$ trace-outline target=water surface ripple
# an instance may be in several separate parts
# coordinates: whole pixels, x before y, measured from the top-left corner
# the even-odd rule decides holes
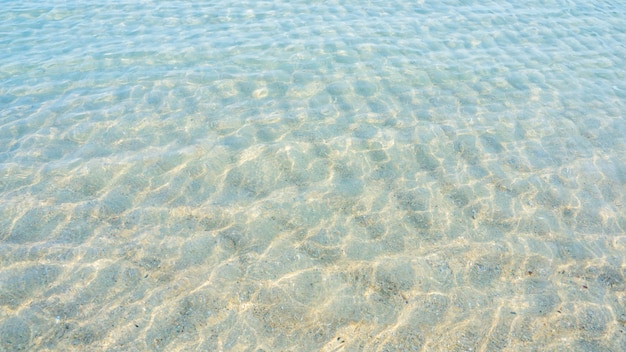
[[[626,8],[620,1],[298,1],[9,1],[2,1],[0,17],[0,350],[131,351],[470,351],[618,351],[626,349],[626,45]]]

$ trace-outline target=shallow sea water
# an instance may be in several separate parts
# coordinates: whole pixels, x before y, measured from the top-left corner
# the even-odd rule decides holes
[[[2,1],[0,20],[0,350],[166,351],[531,351],[625,351],[626,347],[626,8],[621,1],[177,1]]]

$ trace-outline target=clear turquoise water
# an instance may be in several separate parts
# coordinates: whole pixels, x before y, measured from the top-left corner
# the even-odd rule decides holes
[[[618,1],[398,1],[274,1],[77,1],[1,1],[0,14],[0,350],[141,351],[145,350],[304,351],[498,351],[543,350],[616,351],[626,349],[626,18],[626,6]]]

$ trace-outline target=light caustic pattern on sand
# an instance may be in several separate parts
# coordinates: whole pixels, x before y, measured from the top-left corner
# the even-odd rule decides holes
[[[626,153],[624,16],[618,4],[475,3],[467,2],[301,2],[148,3],[12,5],[0,12],[3,51],[0,60],[0,350],[412,351],[623,350],[626,345],[625,216]]]

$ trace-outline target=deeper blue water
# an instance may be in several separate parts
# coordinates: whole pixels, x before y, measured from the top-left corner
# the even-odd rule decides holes
[[[620,351],[626,348],[626,6],[620,1],[244,1],[52,1],[0,1],[0,350],[150,351],[474,351]]]

